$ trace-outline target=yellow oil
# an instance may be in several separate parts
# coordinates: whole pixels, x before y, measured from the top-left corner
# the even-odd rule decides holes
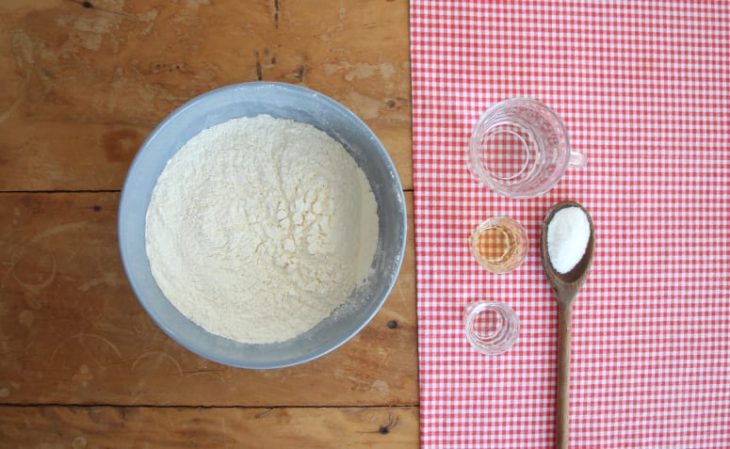
[[[509,252],[514,250],[514,239],[508,230],[501,226],[496,226],[487,228],[479,232],[477,238],[477,251],[480,257],[492,263],[497,263],[507,257]]]
[[[512,270],[521,264],[524,259],[527,249],[527,237],[524,228],[515,221],[506,217],[499,217],[489,220],[478,227],[472,236],[472,253],[479,263],[485,268],[493,272],[502,273]]]

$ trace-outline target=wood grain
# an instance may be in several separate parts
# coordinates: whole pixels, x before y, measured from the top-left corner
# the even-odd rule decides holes
[[[411,189],[410,104],[407,1],[308,0],[302,1],[274,0],[241,1],[235,0],[94,0],[85,8],[79,0],[0,1],[0,136],[0,190],[82,190],[119,189],[131,159],[148,132],[172,110],[194,96],[222,85],[261,79],[301,84],[331,96],[348,106],[370,125],[392,155],[405,187]]]
[[[363,448],[382,447],[406,449],[418,449],[418,409],[410,407],[378,408],[304,409],[286,409],[147,408],[127,407],[0,407],[0,448],[127,448],[131,447],[178,448],[304,448]]]
[[[556,428],[556,442],[555,449],[569,449],[570,421],[570,377],[571,355],[571,333],[572,313],[571,304],[562,303],[558,302],[558,344],[557,367],[556,416],[555,424]]]
[[[205,360],[189,352],[165,336],[146,315],[129,288],[118,256],[115,227],[118,193],[58,193],[48,194],[0,193],[0,209],[5,217],[0,222],[0,404],[109,404],[278,406],[285,405],[410,405],[418,403],[417,374],[413,219],[409,215],[408,249],[398,282],[383,309],[357,337],[331,354],[300,367],[261,372],[229,368]],[[407,194],[407,208],[412,212],[412,195]],[[398,322],[394,329],[387,325],[392,319]]]

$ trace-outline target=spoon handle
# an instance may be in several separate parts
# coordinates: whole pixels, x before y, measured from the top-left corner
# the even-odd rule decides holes
[[[570,302],[566,303],[558,302],[558,352],[557,365],[558,369],[557,376],[556,419],[556,449],[567,449],[569,446],[569,413],[570,405],[569,401],[570,385],[570,367],[571,329],[572,311]]]

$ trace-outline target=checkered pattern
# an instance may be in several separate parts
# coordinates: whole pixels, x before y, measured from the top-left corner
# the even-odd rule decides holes
[[[425,448],[548,448],[553,446],[557,308],[539,263],[538,226],[551,205],[566,198],[581,202],[591,212],[598,235],[593,270],[574,306],[571,393],[571,448],[729,448],[730,444],[730,2],[559,1],[547,2],[412,0],[411,5],[411,42],[422,443]],[[464,163],[471,127],[490,104],[514,96],[533,97],[553,107],[570,131],[572,147],[587,154],[587,167],[569,172],[552,192],[534,200],[508,200],[473,182]],[[479,222],[492,215],[510,215],[527,227],[531,243],[526,263],[512,274],[493,275],[480,268],[469,253],[469,234]],[[521,318],[518,344],[508,354],[490,359],[475,352],[464,338],[462,315],[465,304],[482,298],[510,303]]]
[[[522,127],[507,124],[503,124],[496,127],[480,139],[480,164],[490,176],[500,180],[503,185],[512,185],[523,181],[533,170],[536,164],[537,143],[532,138]]]
[[[503,229],[495,227],[490,227],[478,233],[474,242],[472,243],[480,256],[490,262],[498,262],[502,260],[513,244],[514,239],[510,239],[508,233]]]

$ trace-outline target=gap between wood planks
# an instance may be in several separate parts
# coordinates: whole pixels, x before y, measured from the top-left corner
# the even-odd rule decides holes
[[[201,405],[179,404],[123,404],[101,403],[0,403],[0,408],[27,408],[50,407],[85,408],[103,407],[124,408],[174,409],[243,409],[254,410],[259,409],[263,410],[282,409],[357,409],[380,408],[407,409],[412,409],[421,407],[418,403],[410,403],[390,405],[385,404],[369,404],[337,405],[323,404],[325,405],[281,405],[259,406],[229,405]]]
[[[66,190],[61,189],[57,190],[0,190],[0,194],[43,194],[66,193],[119,193],[122,191],[118,189],[88,189]]]

